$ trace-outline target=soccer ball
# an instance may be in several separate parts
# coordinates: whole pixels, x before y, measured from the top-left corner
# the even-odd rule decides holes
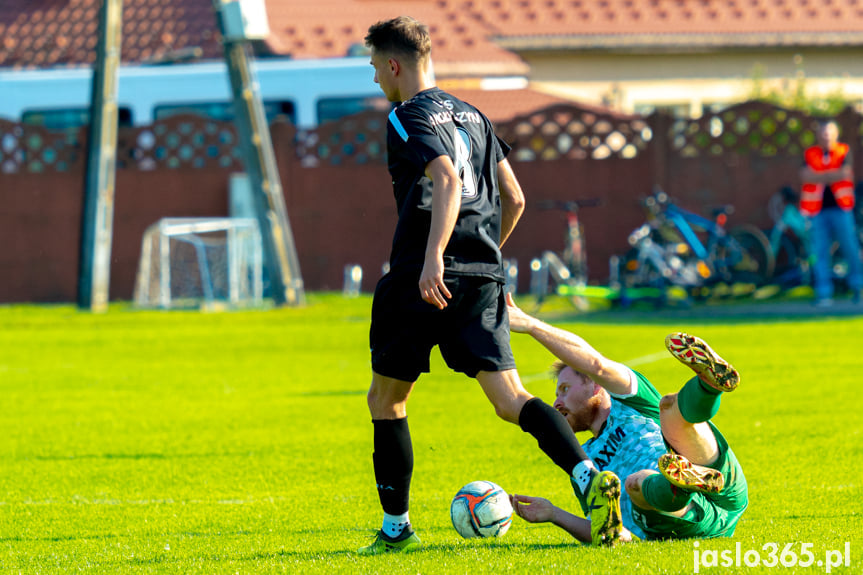
[[[511,525],[513,510],[508,495],[500,486],[488,481],[474,481],[461,488],[452,500],[451,507],[451,520],[456,531],[464,538],[483,537],[499,537],[504,535]]]

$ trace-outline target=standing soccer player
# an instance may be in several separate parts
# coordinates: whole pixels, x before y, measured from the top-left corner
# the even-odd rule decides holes
[[[426,25],[404,16],[372,25],[366,37],[377,82],[389,101],[398,103],[389,116],[387,131],[388,161],[399,216],[390,259],[390,272],[376,285],[370,334],[373,375],[367,398],[374,428],[374,469],[379,497],[384,512],[383,525],[372,544],[358,550],[360,554],[406,551],[421,544],[409,521],[408,510],[413,454],[406,414],[406,402],[420,373],[429,371],[429,353],[436,344],[449,367],[477,380],[500,418],[518,425],[538,440],[540,448],[571,477],[578,496],[583,499],[597,484],[598,473],[574,437],[565,419],[555,409],[527,392],[521,384],[510,347],[501,249],[524,209],[524,196],[506,157],[509,147],[495,136],[490,121],[474,107],[435,87],[431,72],[431,42]]]

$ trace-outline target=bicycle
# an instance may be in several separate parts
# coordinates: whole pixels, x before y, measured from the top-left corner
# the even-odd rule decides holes
[[[586,293],[577,293],[584,292],[588,283],[588,270],[584,231],[579,216],[579,209],[589,207],[597,207],[603,203],[597,198],[590,199],[561,201],[557,200],[543,200],[537,203],[538,209],[564,211],[566,215],[566,230],[564,238],[564,249],[561,255],[549,250],[542,252],[539,264],[555,282],[557,288],[564,286],[575,289],[575,292],[569,293],[570,300],[577,309],[583,311],[589,308]],[[537,312],[547,296],[548,287],[546,281],[544,286],[541,281],[540,285],[534,288],[537,297],[536,310]]]
[[[671,287],[681,287],[687,294],[695,288],[700,287],[710,272],[704,263],[691,257],[688,247],[677,239],[664,236],[658,228],[649,222],[642,225],[629,234],[628,241],[631,248],[623,258],[618,275],[621,285],[628,289],[643,287],[655,288],[663,291]]]
[[[647,214],[647,223],[629,236],[634,249],[626,257],[621,273],[632,286],[642,282],[655,287],[678,286],[697,296],[706,293],[702,288],[725,282],[732,285],[743,282],[759,285],[764,283],[772,276],[775,264],[769,242],[763,232],[754,226],[743,225],[727,231],[725,227],[728,217],[733,211],[733,206],[726,205],[713,209],[713,218],[709,219],[679,207],[657,186],[652,195],[641,202]]]

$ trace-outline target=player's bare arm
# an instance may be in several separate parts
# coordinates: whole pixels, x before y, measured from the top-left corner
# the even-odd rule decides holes
[[[510,498],[515,513],[529,523],[551,523],[563,529],[579,541],[590,544],[592,542],[590,521],[561,509],[544,498],[513,494]],[[620,541],[625,542],[631,542],[631,535],[628,530],[622,529]]]
[[[501,205],[501,233],[500,246],[502,247],[515,227],[525,208],[525,196],[508,160],[504,159],[497,166],[497,176],[500,193]]]
[[[575,370],[589,376],[595,382],[613,394],[626,395],[631,394],[633,385],[629,369],[620,363],[607,359],[584,340],[575,334],[554,327],[524,312],[516,306],[511,294],[507,294],[507,305],[509,314],[510,330],[517,333],[525,333],[530,335],[545,347],[556,357]]]
[[[441,309],[445,308],[447,304],[446,299],[453,297],[444,283],[443,274],[444,270],[443,255],[456,223],[461,203],[461,181],[449,156],[442,155],[428,163],[425,174],[433,181],[432,214],[430,230],[426,249],[425,260],[419,283],[419,288],[423,300]]]

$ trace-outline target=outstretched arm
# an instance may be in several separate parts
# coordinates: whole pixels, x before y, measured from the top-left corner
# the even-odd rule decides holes
[[[556,328],[524,312],[516,306],[511,294],[507,294],[507,305],[509,313],[510,331],[518,333],[527,333],[548,349],[555,356],[573,369],[589,376],[595,382],[611,393],[618,395],[630,395],[634,390],[629,368],[619,363],[606,358],[580,337],[570,332]]]
[[[586,543],[591,543],[591,533],[589,520],[574,515],[554,505],[547,499],[514,494],[510,496],[511,503],[516,514],[523,519],[531,523],[545,523],[549,522],[563,529],[580,541]]]
[[[570,513],[554,505],[547,499],[514,494],[510,496],[511,503],[516,514],[529,523],[544,523],[549,522],[563,529],[579,541],[590,544],[592,541],[590,521]],[[621,536],[621,541],[627,542],[631,541],[631,533],[623,528]]]

